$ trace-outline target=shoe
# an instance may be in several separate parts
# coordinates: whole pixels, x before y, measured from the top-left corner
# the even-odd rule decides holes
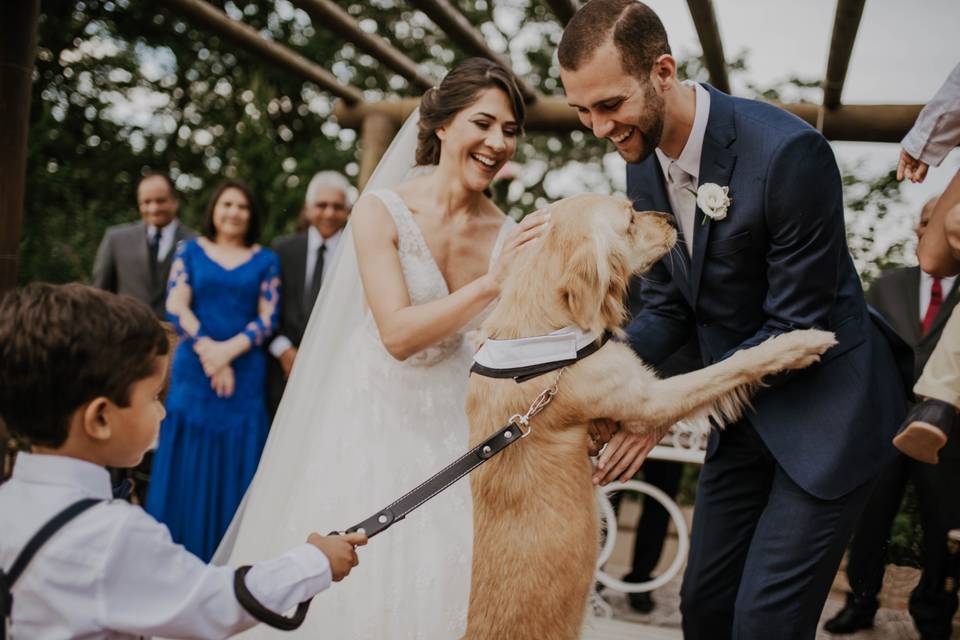
[[[937,464],[939,460],[938,451],[947,443],[947,436],[957,415],[956,407],[943,401],[930,398],[915,405],[908,415],[903,427],[893,440],[894,446],[906,455],[916,460],[930,464]]]
[[[632,610],[638,613],[645,614],[649,613],[653,610],[655,605],[649,592],[637,592],[635,593],[628,593],[627,596],[629,604]]]
[[[875,612],[870,610],[859,607],[848,598],[847,603],[836,616],[825,623],[823,629],[831,634],[851,634],[860,630],[873,628]]]

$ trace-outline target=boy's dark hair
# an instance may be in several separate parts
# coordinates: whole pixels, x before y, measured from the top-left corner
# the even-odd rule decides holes
[[[214,210],[217,203],[226,190],[232,188],[241,191],[247,199],[249,210],[249,218],[244,240],[245,246],[251,246],[258,242],[262,221],[261,211],[258,202],[249,186],[239,180],[225,180],[218,185],[208,203],[203,224],[203,236],[211,240],[216,240],[216,229],[214,223]]]
[[[7,293],[0,301],[0,414],[12,433],[31,443],[53,448],[63,445],[67,438],[71,413],[88,401],[103,395],[122,407],[128,406],[130,386],[154,372],[155,358],[169,352],[169,343],[166,331],[149,307],[132,298],[120,296],[78,283],[62,285],[35,283]]]
[[[612,38],[625,71],[635,75],[642,80],[647,80],[653,63],[661,55],[671,53],[666,32],[660,19],[650,7],[636,0],[590,0],[579,9],[565,28],[558,49],[558,60],[562,68],[574,71],[587,62],[597,49]]]

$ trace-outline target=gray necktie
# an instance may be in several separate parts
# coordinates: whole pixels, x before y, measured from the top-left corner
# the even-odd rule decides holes
[[[692,256],[694,229],[694,222],[696,210],[696,197],[694,184],[691,176],[674,162],[669,165],[668,176],[668,181],[673,197],[676,217],[679,223],[688,256]]]

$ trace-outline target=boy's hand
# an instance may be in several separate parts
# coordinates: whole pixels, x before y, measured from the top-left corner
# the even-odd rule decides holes
[[[313,532],[306,541],[318,548],[327,558],[330,564],[333,582],[338,582],[348,575],[353,567],[357,565],[359,561],[355,550],[355,546],[361,546],[367,544],[367,538],[365,534],[353,533],[338,535],[322,536]]]
[[[897,180],[902,181],[906,176],[911,182],[918,183],[922,183],[927,173],[928,167],[927,163],[914,158],[905,151],[901,149],[897,170]]]

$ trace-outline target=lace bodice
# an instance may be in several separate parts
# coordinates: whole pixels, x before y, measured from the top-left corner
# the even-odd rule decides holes
[[[404,278],[412,305],[420,305],[445,297],[450,293],[445,280],[410,210],[396,192],[385,189],[371,192],[382,201],[392,216],[398,232],[398,253]],[[404,363],[414,366],[427,366],[442,360],[458,350],[463,343],[465,335],[476,328],[491,309],[491,305],[458,332],[436,343],[407,359]],[[506,233],[517,223],[508,218],[500,230],[490,258],[490,265],[498,257]],[[365,322],[379,341],[379,336],[374,319],[368,309]]]

